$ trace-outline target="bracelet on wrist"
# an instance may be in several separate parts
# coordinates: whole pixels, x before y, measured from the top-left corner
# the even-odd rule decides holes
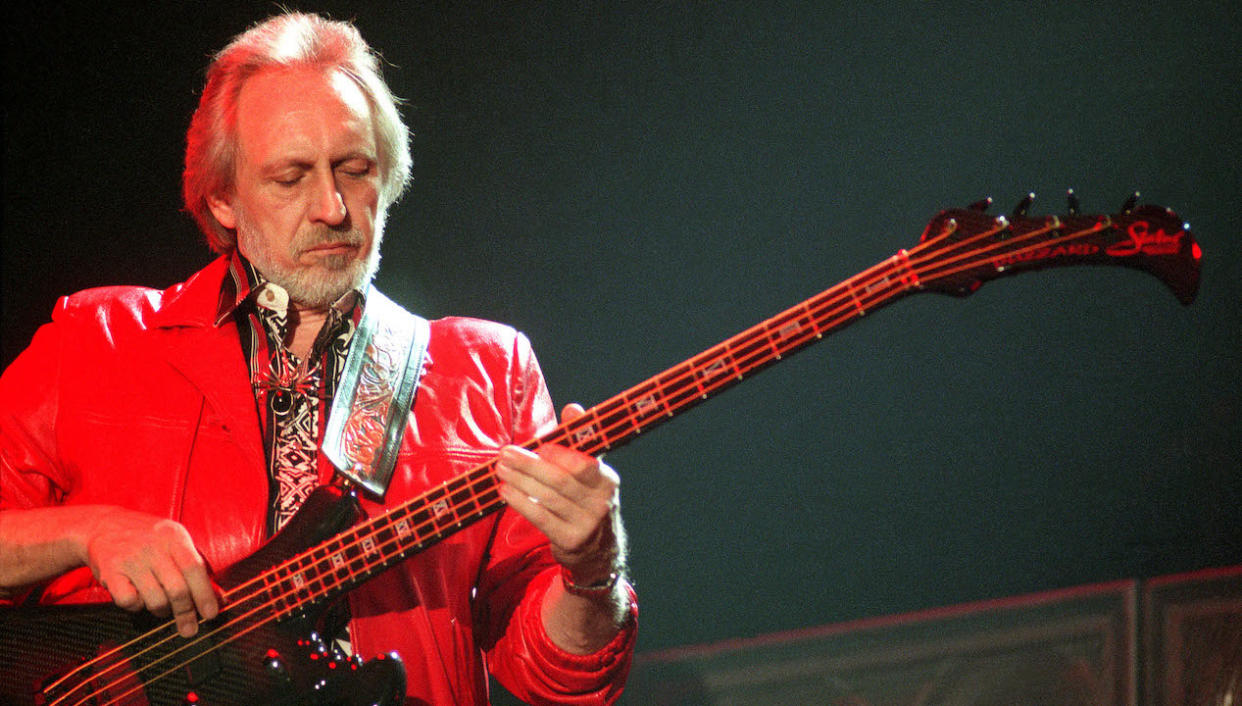
[[[612,593],[620,579],[620,573],[615,571],[610,573],[608,577],[602,581],[593,584],[581,585],[574,582],[568,570],[563,565],[560,570],[561,582],[566,592],[573,595],[589,598],[596,598],[608,595]]]

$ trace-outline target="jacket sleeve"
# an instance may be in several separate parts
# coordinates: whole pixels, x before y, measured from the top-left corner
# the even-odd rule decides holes
[[[59,460],[56,443],[56,422],[58,410],[63,324],[49,323],[40,328],[30,346],[0,375],[0,513],[59,504],[72,489],[72,479]],[[8,599],[0,599],[0,605],[22,603],[29,591]],[[62,299],[56,310],[63,313],[66,302]]]
[[[59,397],[63,323],[49,323],[40,328],[30,346],[0,375],[0,511],[38,507],[59,503],[71,489],[71,477],[59,462],[56,444],[56,425]],[[56,318],[65,310],[65,302],[63,298],[57,307]]]
[[[512,510],[504,509],[498,519],[476,602],[489,671],[514,695],[532,704],[611,704],[620,696],[630,665],[637,632],[637,603],[630,589],[630,615],[620,633],[607,645],[591,655],[576,655],[558,648],[544,631],[541,615],[543,596],[559,573],[546,539],[534,526]],[[556,422],[550,397],[527,339],[517,336],[508,378],[513,402],[513,439],[525,440],[552,429]]]

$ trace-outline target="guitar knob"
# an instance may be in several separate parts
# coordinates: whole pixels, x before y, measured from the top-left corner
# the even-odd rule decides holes
[[[1080,203],[1072,188],[1068,190],[1066,195],[1068,207],[1068,214],[1072,216],[1079,214]]]
[[[991,205],[993,201],[991,197],[985,197],[984,199],[971,203],[967,209],[983,212],[987,210]]]
[[[1029,209],[1035,198],[1034,192],[1029,192],[1015,207],[1012,212],[1012,216],[1020,218],[1027,216]]]
[[[282,657],[278,651],[274,649],[268,649],[263,656],[265,670],[283,682],[289,682],[291,679],[286,665]]]
[[[1140,193],[1136,190],[1124,202],[1121,209],[1122,213],[1128,214],[1134,209],[1140,197]]]

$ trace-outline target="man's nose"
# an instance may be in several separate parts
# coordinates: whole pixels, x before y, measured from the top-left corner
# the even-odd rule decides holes
[[[333,174],[329,172],[318,177],[313,197],[315,200],[310,215],[312,221],[325,223],[330,226],[340,225],[346,218],[347,212],[341,192],[337,185]]]

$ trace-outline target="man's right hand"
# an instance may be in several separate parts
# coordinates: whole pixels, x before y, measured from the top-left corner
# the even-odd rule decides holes
[[[160,617],[173,616],[181,635],[188,637],[196,634],[198,618],[211,619],[218,615],[218,600],[204,562],[185,528],[175,521],[138,512],[118,508],[100,515],[85,538],[82,560],[111,595],[116,605],[131,611],[145,609]]]
[[[114,506],[62,506],[0,512],[0,597],[17,596],[23,588],[51,579],[79,566],[87,565],[119,607],[133,611],[146,609],[161,617],[173,616],[180,634],[189,637],[197,633],[199,616],[208,620],[219,614],[219,600],[204,563],[185,528],[175,521]]]

